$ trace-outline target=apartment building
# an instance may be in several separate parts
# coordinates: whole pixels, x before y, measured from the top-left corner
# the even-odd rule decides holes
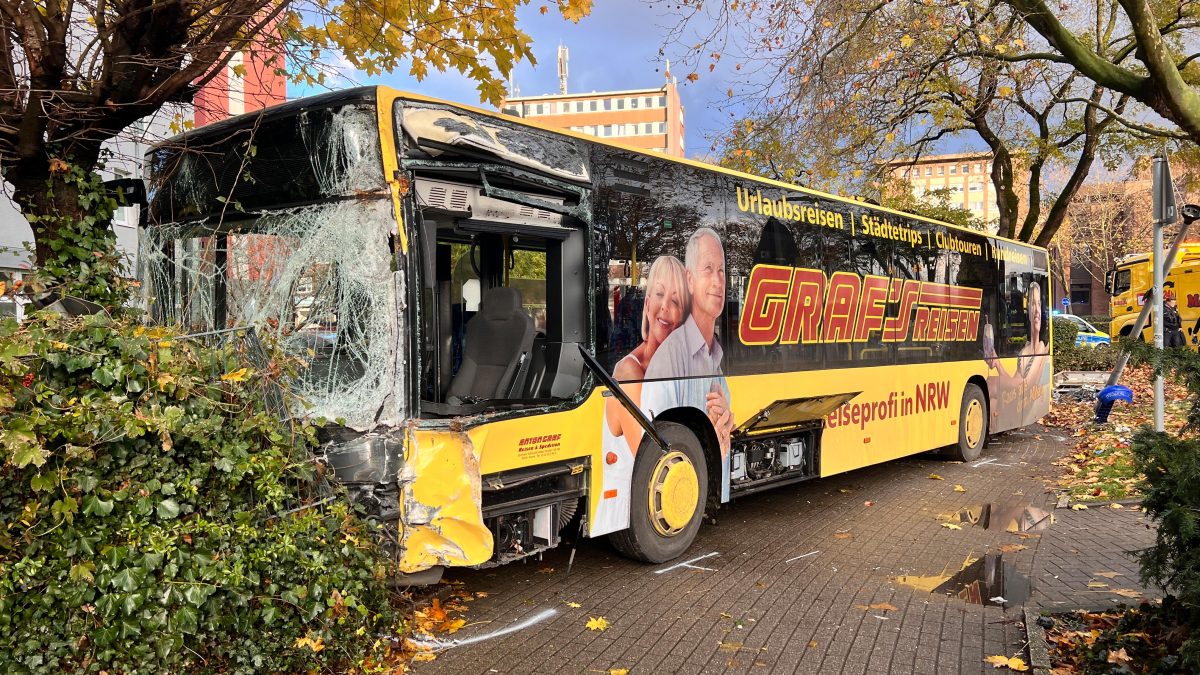
[[[995,191],[990,178],[992,159],[991,153],[961,153],[941,155],[923,156],[916,160],[904,159],[889,163],[893,176],[910,185],[915,195],[921,197],[936,190],[949,190],[951,204],[968,210],[985,223],[991,223],[998,218]]]
[[[500,106],[503,112],[541,123],[619,142],[628,146],[653,150],[680,157],[684,157],[684,111],[674,80],[669,79],[661,88],[567,94],[565,93],[523,97],[510,97]]]

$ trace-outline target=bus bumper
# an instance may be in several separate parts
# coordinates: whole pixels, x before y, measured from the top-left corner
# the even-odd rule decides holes
[[[418,430],[409,434],[402,467],[398,477],[400,496],[399,542],[400,546],[399,567],[401,572],[412,573],[438,566],[462,566],[479,565],[489,560],[494,550],[493,535],[483,520],[481,504],[481,478],[479,465],[472,442],[466,433],[441,431],[431,432]]]

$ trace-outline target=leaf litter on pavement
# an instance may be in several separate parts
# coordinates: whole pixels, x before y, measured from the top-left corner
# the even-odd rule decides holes
[[[1153,422],[1153,372],[1147,367],[1127,368],[1121,382],[1133,391],[1133,404],[1118,403],[1113,409],[1108,424],[1101,426],[1093,424],[1095,401],[1055,400],[1050,413],[1043,420],[1045,425],[1057,427],[1073,437],[1074,442],[1068,453],[1052,463],[1061,469],[1061,475],[1052,482],[1055,489],[1070,496],[1072,500],[1110,502],[1114,500],[1140,497],[1144,479],[1136,470],[1129,447],[1134,431]],[[1185,423],[1188,395],[1184,385],[1167,377],[1166,386],[1165,430],[1178,435]]]

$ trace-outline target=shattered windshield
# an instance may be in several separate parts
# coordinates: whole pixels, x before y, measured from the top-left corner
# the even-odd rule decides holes
[[[293,414],[344,420],[345,425],[361,429],[402,420],[401,342],[400,318],[403,276],[395,272],[391,247],[395,224],[382,167],[382,152],[374,102],[360,100],[238,118],[171,140],[150,153],[151,196],[149,223],[139,240],[145,306],[156,321],[175,325],[192,334],[249,328],[275,339],[303,365],[290,385],[305,403]]]
[[[155,318],[195,334],[249,325],[274,338],[303,365],[291,386],[309,406],[293,413],[343,420],[348,427],[361,428],[402,419],[401,372],[397,367],[400,333],[397,298],[401,295],[399,275],[393,273],[388,241],[393,225],[389,201],[376,199],[343,201],[263,213],[254,220],[237,223],[236,229],[204,223],[173,224],[148,229],[140,241],[148,308]]]
[[[378,128],[374,104],[356,103],[302,110],[297,113],[274,118],[264,117],[234,125],[217,123],[209,129],[180,136],[154,149],[148,157],[151,169],[149,222],[159,223],[310,203],[318,200],[380,191],[385,188]]]

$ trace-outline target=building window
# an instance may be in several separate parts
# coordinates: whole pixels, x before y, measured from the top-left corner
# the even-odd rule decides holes
[[[582,101],[576,101],[575,104],[575,112],[582,112],[583,110],[584,102]]]
[[[957,166],[952,164],[949,168],[949,174],[952,175],[956,175],[957,173]]]
[[[606,111],[612,110],[612,100],[610,99],[604,99],[604,104],[603,109]]]
[[[616,101],[616,106],[618,110],[625,110],[625,98],[617,98]]]
[[[503,111],[503,112],[507,114],[519,116],[520,114],[520,109],[516,106],[506,106]]]
[[[971,183],[969,187],[970,192],[971,191],[980,191],[982,188],[982,184],[978,183]]]
[[[613,125],[603,125],[603,136],[608,137],[613,135]]]
[[[942,177],[945,173],[945,168],[941,166],[937,167],[937,175]]]
[[[631,109],[637,109],[639,106],[639,97],[634,97],[630,99],[630,105]]]
[[[649,134],[653,133],[653,123],[645,123],[643,127],[643,131],[645,134]]]
[[[661,107],[666,107],[666,98],[665,96],[661,96],[659,97],[658,98],[658,106]]]
[[[1090,284],[1084,285],[1072,284],[1071,293],[1071,305],[1080,304],[1091,305],[1091,291]]]
[[[596,100],[591,100],[590,103],[590,111],[594,111],[593,112],[598,110],[598,101]]]
[[[925,176],[932,176],[932,167],[926,167],[925,170]]]
[[[961,168],[964,175],[969,173],[969,165],[967,164],[963,164]]]
[[[982,164],[978,162],[976,163],[975,164],[975,172],[979,174],[982,170]]]
[[[662,134],[666,133],[666,131],[665,122],[659,122],[658,125],[658,133]]]

